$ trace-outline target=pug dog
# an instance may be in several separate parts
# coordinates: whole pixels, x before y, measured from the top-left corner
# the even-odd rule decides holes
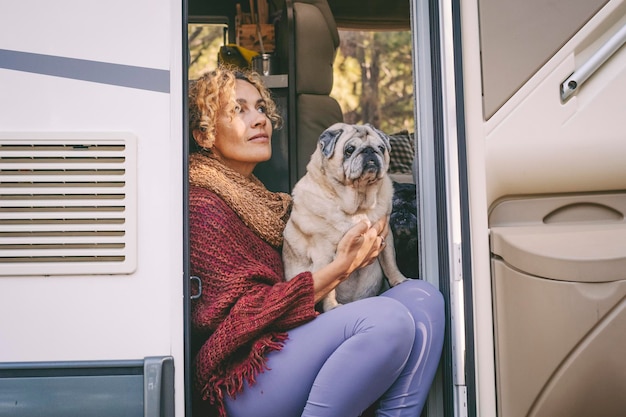
[[[315,271],[330,263],[334,257],[338,243],[347,230],[359,222],[364,221],[371,225],[384,216],[389,216],[392,208],[393,184],[387,173],[390,159],[390,142],[388,136],[370,125],[357,125],[336,123],[324,131],[319,138],[318,145],[307,166],[307,172],[296,184],[292,192],[293,208],[285,228],[282,254],[287,280],[304,271]],[[379,294],[386,278],[392,287],[408,279],[397,268],[393,239],[389,235],[385,247],[375,262],[354,272],[322,300],[321,307],[324,312],[343,304]]]

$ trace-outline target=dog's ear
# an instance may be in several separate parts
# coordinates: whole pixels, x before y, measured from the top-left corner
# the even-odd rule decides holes
[[[327,159],[331,156],[334,150],[337,140],[343,132],[342,128],[337,130],[327,130],[322,133],[319,139],[319,145],[322,153]]]
[[[392,151],[391,150],[390,139],[386,134],[379,130],[374,127],[368,123],[368,124],[365,125],[370,128],[376,135],[380,137],[384,144],[388,152]]]

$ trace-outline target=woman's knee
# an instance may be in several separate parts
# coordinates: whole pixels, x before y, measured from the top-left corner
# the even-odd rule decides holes
[[[442,293],[434,286],[426,281],[415,279],[411,279],[389,290],[382,295],[395,299],[401,302],[411,311],[418,310],[423,310],[428,311],[432,314],[437,315],[444,315],[444,299]]]
[[[395,343],[402,345],[410,346],[413,342],[415,335],[415,323],[411,314],[405,306],[400,302],[391,298],[373,297],[363,306],[368,310],[369,322],[375,325],[380,338],[392,344]]]
[[[433,313],[437,313],[444,314],[445,304],[443,296],[441,292],[435,287],[431,284],[427,282],[423,281],[419,281],[419,289],[423,292],[424,296],[422,300],[425,303],[429,305],[430,309]]]

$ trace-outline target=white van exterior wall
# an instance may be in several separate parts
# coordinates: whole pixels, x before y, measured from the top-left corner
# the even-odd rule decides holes
[[[168,0],[113,0],[106,2],[87,2],[72,0],[45,1],[27,0],[4,5],[0,17],[0,132],[42,133],[124,132],[137,137],[137,196],[138,216],[137,269],[129,275],[0,276],[0,333],[2,362],[133,360],[151,356],[174,356],[176,366],[176,415],[184,416],[183,355],[183,179],[182,3]],[[90,65],[103,71],[89,82],[81,79]],[[51,67],[28,64],[28,59],[38,60]],[[24,59],[21,64],[15,60],[16,52]]]

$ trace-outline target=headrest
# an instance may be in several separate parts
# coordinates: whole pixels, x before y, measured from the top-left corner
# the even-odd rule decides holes
[[[339,43],[339,34],[330,9],[326,0],[299,0],[293,3],[294,10],[296,45],[296,89],[297,93],[329,95],[333,85],[333,65]]]

